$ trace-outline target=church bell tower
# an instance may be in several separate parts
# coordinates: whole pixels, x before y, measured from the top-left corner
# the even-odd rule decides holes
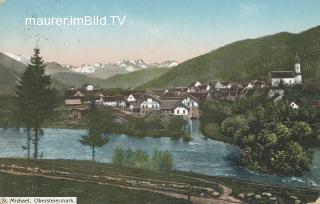
[[[301,61],[297,54],[296,53],[295,62],[294,68],[295,74],[295,83],[298,84],[302,84],[302,80],[301,71],[300,61]]]

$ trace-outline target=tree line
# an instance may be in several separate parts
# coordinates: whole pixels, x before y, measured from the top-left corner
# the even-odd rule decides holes
[[[268,173],[287,176],[301,176],[304,172],[309,170],[313,155],[312,149],[316,146],[320,147],[320,111],[311,106],[309,99],[301,89],[297,88],[285,88],[286,96],[282,101],[275,102],[268,100],[265,93],[252,98],[248,98],[233,102],[216,101],[206,104],[203,108],[203,116],[202,121],[203,125],[210,124],[218,124],[219,131],[233,143],[237,145],[241,148],[241,154],[239,160],[239,164],[251,170]],[[292,108],[290,104],[294,97],[299,105],[299,108]]]

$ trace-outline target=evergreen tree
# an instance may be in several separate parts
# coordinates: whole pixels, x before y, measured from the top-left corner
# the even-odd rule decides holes
[[[83,145],[85,145],[89,146],[92,150],[92,159],[94,162],[95,158],[95,148],[101,147],[108,143],[109,141],[108,139],[103,137],[103,134],[110,134],[114,133],[115,129],[115,124],[112,120],[112,116],[111,111],[110,109],[98,108],[96,107],[91,109],[91,114],[90,112],[87,125],[88,127],[88,134],[84,136],[82,136],[82,139],[78,141]]]
[[[103,138],[101,134],[97,134],[95,131],[89,130],[88,135],[82,136],[82,140],[81,138],[80,143],[83,145],[87,145],[91,147],[92,151],[92,161],[96,160],[95,159],[95,148],[101,147],[108,143],[109,140],[105,138]]]
[[[21,78],[18,83],[16,92],[17,96],[17,110],[16,115],[20,123],[26,127],[28,135],[30,134],[30,130],[32,129],[34,134],[34,159],[38,159],[38,147],[39,137],[43,132],[41,128],[45,121],[52,118],[55,111],[55,109],[58,105],[57,97],[57,93],[55,89],[50,86],[52,82],[50,76],[45,74],[45,64],[43,60],[40,56],[40,50],[35,47],[33,57],[32,55],[31,60]],[[28,143],[27,145],[30,149],[30,138],[28,138]]]

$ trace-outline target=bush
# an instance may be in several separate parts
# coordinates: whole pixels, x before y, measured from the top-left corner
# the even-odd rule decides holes
[[[237,116],[233,117],[229,117],[222,121],[221,126],[221,132],[230,137],[233,137],[237,131],[241,129],[246,130],[248,129],[248,125],[245,117],[243,116]]]
[[[114,151],[112,159],[112,163],[115,165],[120,166],[124,166],[148,170],[153,170],[158,171],[156,170],[168,171],[173,170],[173,164],[174,160],[172,154],[168,151],[160,151],[156,149],[154,149],[151,156],[148,155],[147,152],[143,151],[144,150],[139,149],[135,151],[129,148],[126,150],[122,149],[121,147],[117,147]]]

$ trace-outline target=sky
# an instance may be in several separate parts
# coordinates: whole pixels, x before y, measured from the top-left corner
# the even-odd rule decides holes
[[[8,52],[18,54],[32,55],[32,49],[37,46],[46,61],[55,61],[59,63],[77,65],[95,63],[99,62],[104,63],[115,62],[122,59],[143,59],[146,63],[161,62],[167,60],[174,60],[181,62],[211,51],[232,42],[244,39],[258,37],[284,31],[297,33],[318,25],[320,20],[320,0],[314,0],[187,0],[32,0],[0,0],[0,52]],[[111,15],[126,16],[124,24],[113,26],[25,26],[25,17],[48,18],[80,17],[87,16],[113,16]]]

